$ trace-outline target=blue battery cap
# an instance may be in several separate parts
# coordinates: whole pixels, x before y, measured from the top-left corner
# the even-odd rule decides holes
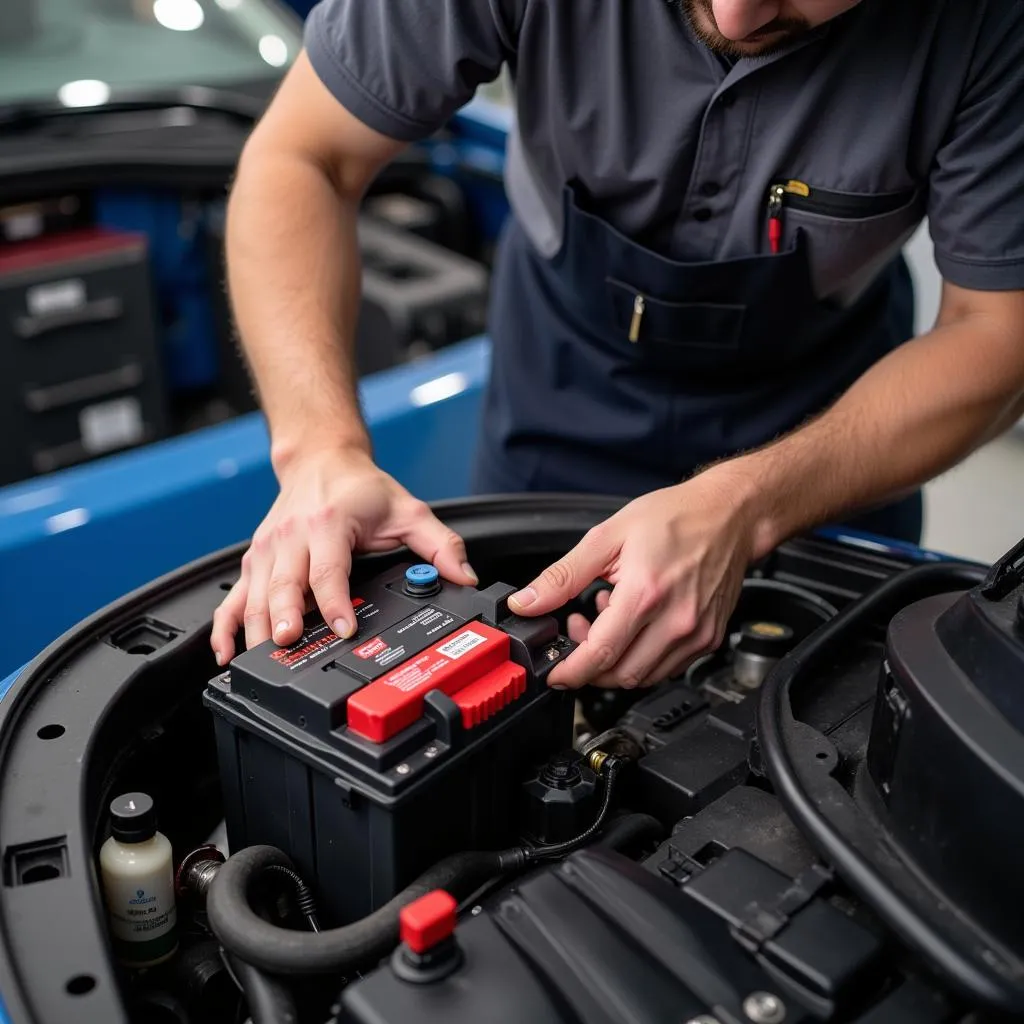
[[[428,586],[437,582],[439,578],[439,572],[433,565],[427,564],[418,564],[410,567],[406,570],[405,576],[408,583],[415,586]]]

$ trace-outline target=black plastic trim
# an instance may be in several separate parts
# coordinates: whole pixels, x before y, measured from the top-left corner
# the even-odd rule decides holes
[[[859,628],[889,619],[904,606],[931,595],[972,588],[985,579],[986,568],[964,562],[918,566],[885,582],[862,601],[852,605],[779,662],[764,683],[757,711],[759,750],[776,795],[810,843],[850,886],[908,946],[917,952],[957,990],[983,1005],[1016,1014],[1024,1013],[1024,977],[1015,982],[998,971],[983,954],[992,944],[953,908],[940,903],[941,898],[911,866],[903,862],[887,838],[876,831],[870,818],[855,806],[851,797],[830,775],[829,765],[801,755],[804,725],[793,716],[791,690]]]

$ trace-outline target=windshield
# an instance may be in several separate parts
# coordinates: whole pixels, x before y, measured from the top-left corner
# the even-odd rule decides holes
[[[71,106],[102,102],[110,88],[153,88],[188,85],[220,87],[280,77],[301,46],[301,23],[276,0],[0,0],[0,105],[27,100],[59,100]]]

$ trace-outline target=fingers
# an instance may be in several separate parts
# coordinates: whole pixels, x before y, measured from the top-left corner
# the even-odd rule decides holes
[[[411,550],[432,563],[443,577],[454,583],[475,586],[479,583],[479,579],[469,563],[464,542],[459,535],[440,521],[425,503],[417,503],[412,519],[401,539]]]
[[[292,541],[278,548],[268,586],[269,615],[274,642],[281,646],[286,646],[298,640],[302,633],[304,612],[306,603],[306,582],[308,578],[309,554],[305,544]]]
[[[653,686],[679,677],[700,657],[709,652],[702,650],[695,651],[687,647],[674,647],[651,672],[649,681],[641,685],[648,686]]]
[[[352,565],[352,553],[350,541],[338,531],[325,524],[314,527],[310,543],[309,566],[309,582],[318,609],[337,636],[347,639],[356,632],[356,619],[350,596],[349,577]]]
[[[584,615],[575,613],[569,616],[567,624],[568,636],[575,644],[581,644],[585,642],[589,633],[591,627],[590,623]]]
[[[590,622],[583,614],[575,613],[568,617],[567,625],[569,638],[576,644],[580,644],[586,641],[590,628]],[[596,607],[599,614],[608,607],[611,595],[611,591],[603,590],[598,593],[595,601]]]
[[[243,560],[243,565],[247,559],[249,563],[243,573],[243,578],[248,578],[244,615],[245,641],[247,649],[251,649],[269,639],[272,634],[269,611],[268,594],[269,580],[273,564],[269,537],[260,535],[258,530],[249,551]]]
[[[619,662],[645,624],[645,616],[641,611],[644,603],[642,594],[625,583],[616,587],[605,610],[597,616],[584,642],[560,665],[555,668],[549,677],[551,684],[569,688],[577,688],[613,673]]]
[[[548,614],[574,598],[613,564],[620,547],[619,535],[606,523],[588,532],[581,542],[565,556],[551,565],[527,587],[509,598],[509,607],[516,614],[527,616]]]
[[[641,609],[644,603],[639,595],[620,597],[625,591],[621,583],[592,626],[583,616],[570,616],[570,638],[581,645],[564,663],[552,672],[549,680],[552,685],[571,688],[589,684],[597,687],[630,689],[655,685],[671,677],[696,658],[720,646],[724,635],[724,625],[720,626],[721,601],[716,600],[699,620],[681,604],[675,610],[663,609],[647,623]],[[631,635],[623,625],[625,621],[633,622]]]
[[[235,655],[235,637],[242,625],[246,596],[246,582],[243,576],[234,585],[214,613],[212,631],[210,640],[217,664],[223,668]]]

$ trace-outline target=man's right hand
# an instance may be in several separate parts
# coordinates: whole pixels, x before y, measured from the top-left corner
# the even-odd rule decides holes
[[[354,551],[387,551],[406,544],[417,556],[432,563],[448,581],[474,586],[478,581],[469,564],[461,537],[438,520],[424,502],[418,500],[374,464],[369,454],[331,451],[305,456],[291,464],[281,476],[280,494],[254,535],[249,549],[243,557],[241,575],[215,613],[211,641],[218,665],[226,665],[235,655],[235,635],[244,624],[247,649],[272,638],[279,646],[294,643],[301,635],[304,612],[314,603],[336,634],[345,638],[354,634],[356,621],[348,587]]]

